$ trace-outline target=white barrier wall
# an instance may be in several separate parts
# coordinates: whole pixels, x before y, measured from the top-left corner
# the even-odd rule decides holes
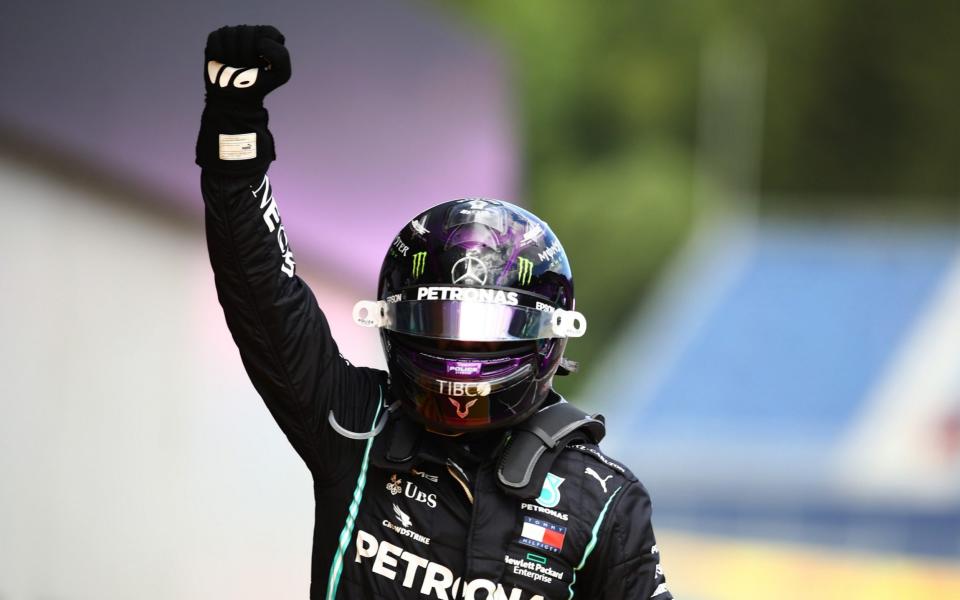
[[[0,243],[0,599],[150,599],[307,597],[313,512],[311,479],[251,387],[222,319],[206,257],[200,218],[186,228],[72,187],[44,173],[0,162],[0,209],[5,221]],[[381,360],[376,333],[356,331],[347,319],[356,293],[320,281],[313,286],[330,316],[344,355],[359,365]]]

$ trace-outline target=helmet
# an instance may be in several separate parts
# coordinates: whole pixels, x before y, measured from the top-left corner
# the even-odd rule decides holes
[[[569,337],[578,337],[586,331],[586,319],[575,310],[571,271],[563,247],[545,222],[518,206],[492,199],[474,198],[450,201],[429,209],[410,221],[393,240],[380,271],[377,301],[360,301],[354,307],[354,320],[360,325],[380,328],[394,395],[408,412],[430,429],[444,434],[506,428],[531,416],[546,399]]]

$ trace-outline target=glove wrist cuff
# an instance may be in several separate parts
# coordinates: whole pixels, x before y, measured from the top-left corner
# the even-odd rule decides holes
[[[264,110],[263,98],[256,99],[250,98],[242,100],[221,97],[209,93],[205,95],[205,104],[206,110],[213,110],[231,113],[251,113]]]
[[[218,100],[212,101],[209,97],[201,119],[201,126],[196,145],[196,163],[204,169],[229,174],[244,174],[264,171],[276,157],[273,138],[268,127],[269,116],[267,110],[261,105],[239,104]]]

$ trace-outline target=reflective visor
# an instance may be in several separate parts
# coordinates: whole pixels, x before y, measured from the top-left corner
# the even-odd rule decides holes
[[[512,290],[466,287],[433,286],[410,289],[378,302],[361,301],[355,305],[353,317],[357,324],[369,327],[380,327],[403,334],[439,339],[474,341],[518,341],[582,336],[586,329],[586,320],[581,313],[561,309],[532,295]]]
[[[383,327],[399,333],[442,339],[478,341],[506,341],[533,340],[552,337],[551,313],[529,307],[441,300],[437,301],[405,301],[387,305]]]

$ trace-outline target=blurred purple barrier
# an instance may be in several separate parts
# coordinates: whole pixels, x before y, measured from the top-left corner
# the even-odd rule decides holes
[[[446,16],[428,11],[422,4],[377,0],[342,2],[293,1],[192,3],[181,0],[145,4],[106,0],[83,2],[16,3],[5,8],[0,24],[0,67],[4,75],[0,105],[0,128],[27,136],[40,146],[103,168],[105,174],[137,182],[199,211],[198,169],[193,163],[193,147],[203,101],[202,52],[207,32],[223,24],[270,22],[284,31],[293,58],[293,81],[267,99],[279,157],[270,173],[298,256],[372,289],[380,260],[397,231],[421,208],[458,196],[486,195],[515,200],[516,158],[503,64],[487,42]]]

